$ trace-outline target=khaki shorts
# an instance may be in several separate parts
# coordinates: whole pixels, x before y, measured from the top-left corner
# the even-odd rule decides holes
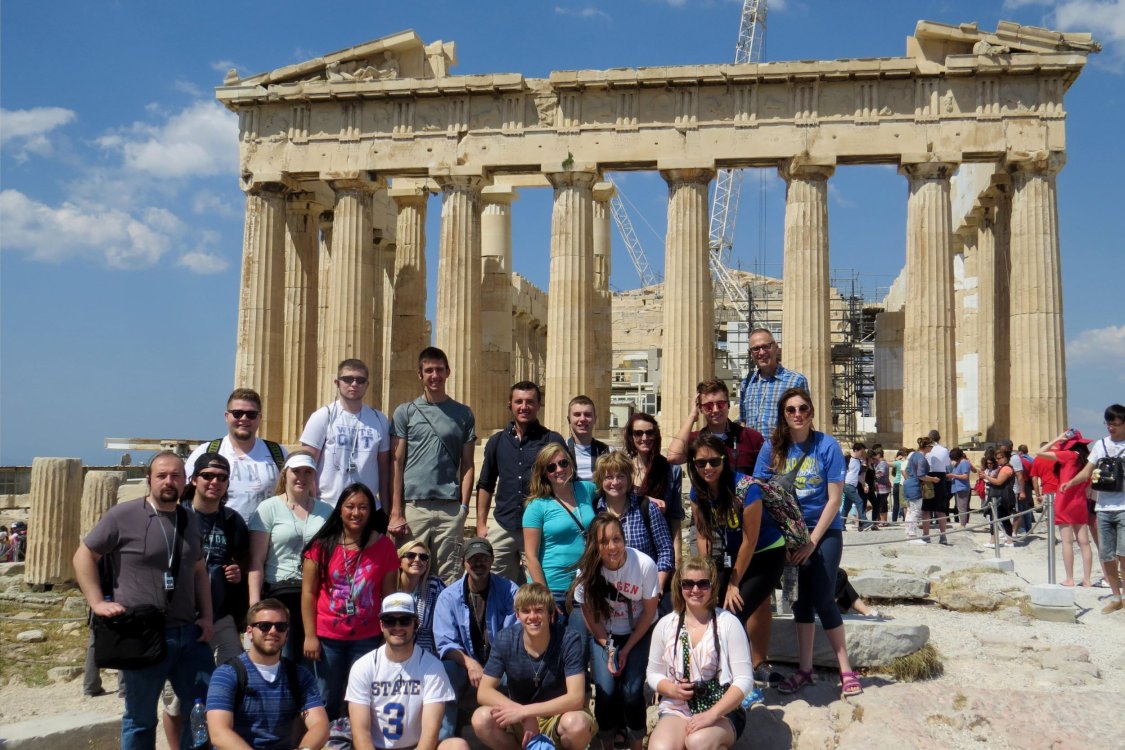
[[[560,740],[557,729],[561,714],[547,717],[536,717],[540,733],[548,736],[557,747]],[[505,727],[506,731],[514,737],[522,744],[523,734],[523,722],[517,722]],[[598,730],[598,724],[593,715],[587,710],[579,711],[588,721],[591,728],[591,737],[596,737]]]

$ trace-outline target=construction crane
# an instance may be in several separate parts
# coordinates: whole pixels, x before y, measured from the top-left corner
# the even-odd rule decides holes
[[[653,271],[650,265],[621,198],[621,190],[615,186],[614,194],[610,201],[611,213],[620,234],[636,270],[642,287],[654,285],[660,281],[661,277]]]

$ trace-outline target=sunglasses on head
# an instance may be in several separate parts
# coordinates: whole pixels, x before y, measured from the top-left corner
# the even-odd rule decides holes
[[[381,616],[380,619],[381,624],[386,627],[404,627],[413,623],[415,618],[411,615],[400,615],[398,616]]]
[[[224,473],[206,472],[200,472],[197,476],[205,481],[209,482],[216,481],[225,482],[229,481],[229,475]]]
[[[341,376],[337,379],[342,383],[349,385],[365,385],[368,381],[368,377],[364,376]]]
[[[289,623],[284,621],[280,622],[262,621],[250,623],[250,627],[255,628],[263,634],[267,633],[272,629],[276,629],[278,633],[286,633],[289,628]]]
[[[546,473],[552,473],[560,469],[566,469],[571,466],[571,462],[567,459],[560,459],[559,461],[550,463],[546,465]]]
[[[427,553],[416,552],[410,551],[403,554],[404,558],[410,561],[418,560],[422,562],[428,562],[431,556]]]
[[[246,418],[250,420],[256,420],[259,416],[260,412],[257,410],[245,410],[233,409],[228,412],[236,419],[241,419]]]
[[[681,579],[681,589],[686,590],[698,589],[702,591],[710,590],[711,586],[711,581],[708,579]]]
[[[655,429],[633,429],[632,434],[635,438],[644,437],[654,437],[656,433]]]
[[[698,469],[702,469],[706,467],[717,468],[721,466],[725,458],[719,455],[718,457],[702,458],[693,459],[693,465]]]
[[[796,405],[789,405],[785,407],[785,413],[790,415],[799,413],[804,414],[809,412],[811,408],[809,404],[803,403]]]

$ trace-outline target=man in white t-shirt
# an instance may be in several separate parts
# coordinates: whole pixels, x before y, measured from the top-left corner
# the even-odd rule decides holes
[[[1095,510],[1097,519],[1099,558],[1102,563],[1104,576],[1112,591],[1111,601],[1101,611],[1108,614],[1125,609],[1121,579],[1125,572],[1125,487],[1097,489],[1099,483],[1096,478],[1092,485],[1097,495]],[[1125,405],[1111,404],[1103,413],[1108,436],[1089,444],[1090,453],[1087,464],[1075,477],[1060,486],[1059,492],[1091,480],[1100,460],[1106,458],[1117,458],[1125,462]],[[1100,471],[1098,479],[1104,482],[1108,479]]]
[[[369,369],[360,359],[346,359],[339,364],[334,382],[338,390],[338,398],[334,403],[319,409],[310,416],[300,437],[300,442],[318,460],[319,498],[334,508],[343,489],[356,481],[366,485],[384,509],[390,509],[390,427],[386,414],[362,403],[369,386]]]
[[[380,615],[385,644],[360,658],[351,669],[346,695],[354,750],[392,750],[400,748],[413,748],[417,750],[468,750],[468,744],[457,736],[438,742],[438,736],[446,702],[457,699],[439,660],[428,651],[415,647],[414,638],[418,623],[412,594],[398,591],[383,598]]]
[[[284,464],[288,452],[279,444],[257,437],[262,411],[260,395],[252,389],[237,388],[229,396],[224,416],[228,426],[228,435],[196,447],[186,463],[187,467],[194,467],[199,457],[206,453],[218,453],[230,462],[230,480],[225,505],[236,511],[247,521],[262,501],[274,495],[280,469]]]

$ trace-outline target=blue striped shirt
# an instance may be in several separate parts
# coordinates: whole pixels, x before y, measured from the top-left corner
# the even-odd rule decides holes
[[[211,676],[206,702],[207,710],[231,711],[234,715],[233,728],[236,734],[256,750],[286,750],[293,746],[292,735],[293,722],[301,713],[324,705],[317,687],[316,680],[306,668],[298,665],[297,672],[301,683],[299,693],[303,698],[303,706],[295,706],[288,683],[284,664],[279,665],[277,677],[272,683],[266,681],[246,653],[240,656],[247,673],[246,691],[241,706],[234,706],[237,688],[237,678],[234,668],[227,664],[220,665]]]
[[[783,393],[790,388],[796,387],[809,390],[808,380],[804,375],[787,369],[779,364],[773,377],[762,377],[757,369],[742,381],[740,399],[740,420],[744,425],[760,432],[768,442],[777,422],[777,403]]]

